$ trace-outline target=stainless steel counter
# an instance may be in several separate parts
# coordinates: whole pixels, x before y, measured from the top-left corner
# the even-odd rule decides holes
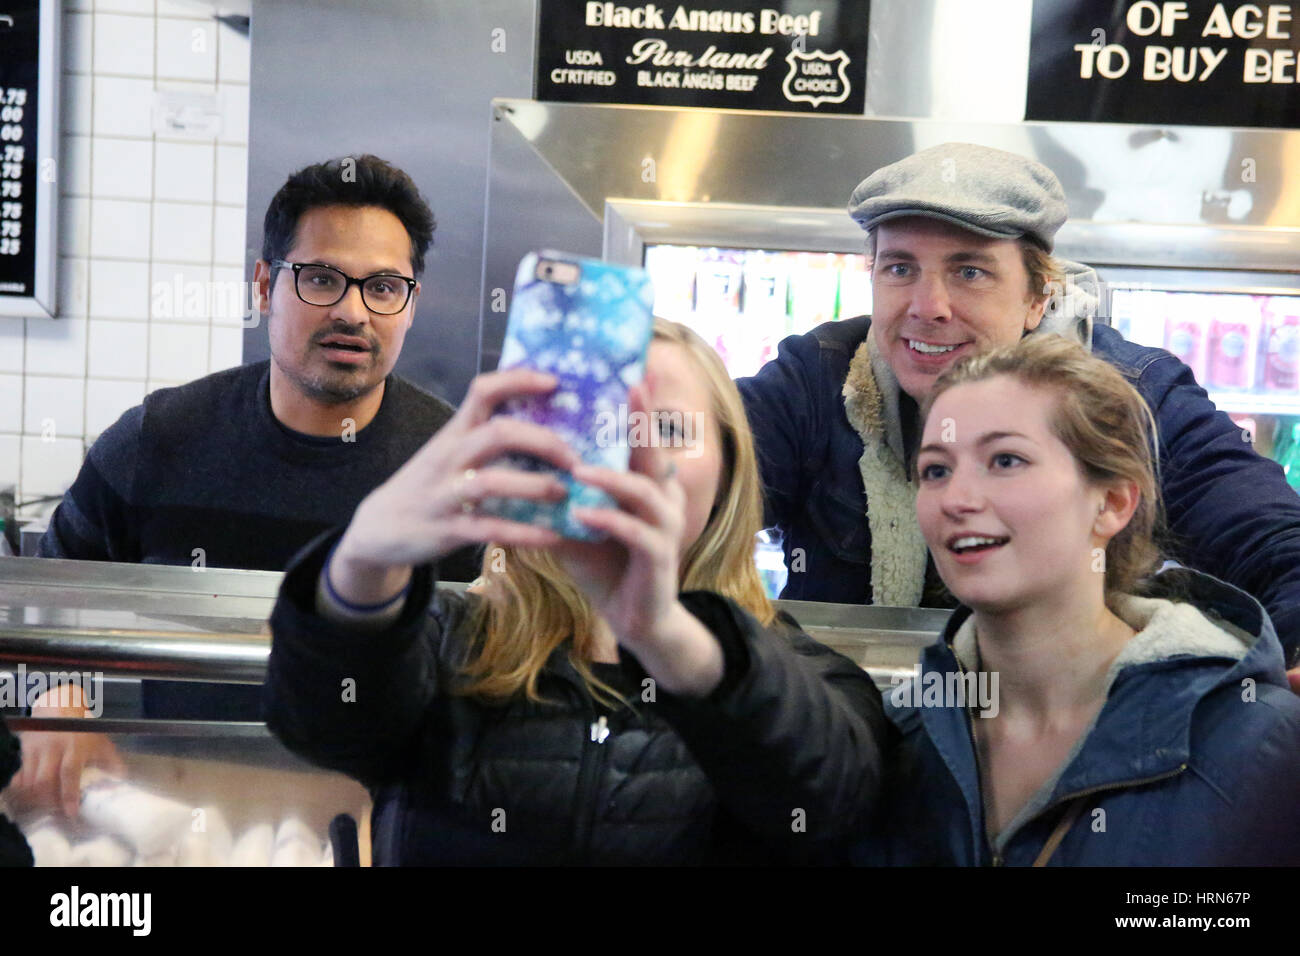
[[[13,730],[97,733],[123,758],[127,769],[122,813],[113,818],[66,820],[41,803],[11,807],[37,855],[38,865],[294,864],[306,865],[323,856],[326,829],[336,813],[349,813],[360,822],[359,852],[364,863],[368,857],[369,796],[357,782],[312,766],[288,751],[259,723],[129,719],[107,713],[95,719],[6,717]],[[281,573],[0,557],[0,672],[90,672],[93,680],[134,690],[142,677],[260,684],[270,650],[267,623],[282,577]],[[890,686],[892,676],[910,672],[922,647],[932,641],[948,616],[947,611],[780,602],[810,634],[866,667],[881,688]],[[151,822],[164,809],[173,829],[159,835]],[[190,818],[212,822],[208,834],[190,832]]]
[[[260,684],[270,646],[266,624],[282,575],[277,572],[250,571],[23,558],[0,558],[0,669],[22,661],[30,668],[78,665],[80,669],[133,678],[166,678]],[[813,636],[864,666],[882,687],[889,687],[891,675],[912,670],[921,648],[934,640],[950,613],[942,610],[790,602],[777,602]]]

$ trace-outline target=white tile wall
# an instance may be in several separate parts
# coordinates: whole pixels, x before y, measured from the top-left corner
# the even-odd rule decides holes
[[[85,256],[89,254],[90,220],[90,199],[64,196],[60,200],[60,222],[59,237],[60,253],[64,255]]]
[[[213,269],[212,319],[214,326],[236,326],[242,328],[246,312],[252,311],[250,285],[244,281],[244,273],[242,267],[224,266],[217,265]]]
[[[88,314],[89,292],[88,280],[89,272],[88,259],[64,257],[60,261],[59,271],[58,298],[61,316],[70,317],[83,317]]]
[[[154,23],[152,18],[104,13],[97,12],[94,17],[94,55],[93,68],[96,73],[151,78],[154,74]]]
[[[213,208],[211,204],[172,203],[159,201],[153,204],[153,256],[157,259],[164,258],[180,262],[211,263],[213,256],[212,226],[213,222]]]
[[[97,257],[133,258],[148,260],[150,252],[150,220],[151,204],[147,202],[91,199],[90,244],[89,255]]]
[[[158,77],[206,82],[213,82],[216,78],[217,42],[216,29],[218,25],[214,21],[202,22],[192,20],[161,17],[157,21]]]
[[[243,331],[242,326],[234,326],[213,324],[211,328],[211,338],[209,368],[214,372],[234,367],[240,365],[242,360],[242,351]]]
[[[177,385],[241,362],[242,326],[237,306],[212,315],[213,281],[239,286],[243,279],[249,80],[248,39],[212,20],[213,7],[193,0],[65,0],[62,26],[63,62],[59,181],[60,201],[59,318],[0,319],[0,483],[19,482],[19,501],[64,492],[76,476],[88,446],[125,411],[155,388]],[[222,112],[221,133],[203,140],[155,135],[153,108],[157,90],[189,90],[214,94]],[[165,285],[174,300],[178,274],[183,298],[165,309]],[[28,518],[50,510],[47,506],[22,512]]]
[[[148,364],[149,327],[147,323],[135,321],[129,322],[95,319],[89,321],[89,339],[88,372],[89,376],[135,380],[141,385],[147,376]]]
[[[216,198],[219,203],[240,206],[244,204],[247,193],[247,147],[222,145],[217,147]]]
[[[85,356],[87,321],[81,318],[66,318],[55,321],[27,319],[25,374],[55,374],[82,377],[85,373]]]
[[[93,317],[138,319],[149,317],[150,277],[150,266],[147,262],[92,259],[89,266],[90,293],[88,314]]]
[[[64,378],[41,376],[27,374],[25,378],[24,415],[24,433],[31,434],[50,435],[54,437],[81,437],[84,432],[84,396],[82,387],[69,388],[69,380]]]
[[[214,148],[208,143],[158,142],[155,147],[156,164],[155,171],[155,198],[161,200],[194,202],[212,204],[214,191],[214,167],[216,160]],[[241,192],[236,202],[242,205],[245,193]],[[240,167],[245,168],[246,152]]]
[[[96,135],[142,137],[147,138],[152,135],[152,111],[154,83],[151,79],[95,75],[93,83],[93,131]]]
[[[150,323],[149,362],[149,378],[155,380],[167,379],[182,382],[194,380],[208,374],[209,327],[157,321]]]
[[[91,160],[92,174],[91,189],[97,197],[150,200],[153,192],[153,144],[147,140],[133,140],[99,136],[95,140]]]
[[[154,0],[94,0],[94,8],[98,11],[120,12],[152,15],[155,11],[155,5]],[[87,1],[86,6],[90,5]]]
[[[187,263],[154,261],[152,268],[150,288],[150,319],[202,324],[206,327],[211,318],[211,287],[212,269],[208,264],[198,265]]]
[[[16,433],[21,432],[23,391],[23,376],[14,374],[0,374],[0,433],[10,432]]]
[[[19,500],[63,493],[75,477],[80,467],[84,451],[84,440],[79,438],[55,438],[49,441],[43,440],[41,435],[23,434],[21,443],[20,454]]]
[[[85,429],[87,436],[96,436],[113,424],[125,411],[141,402],[144,396],[144,381],[122,381],[91,378],[86,382],[86,416]]]
[[[0,348],[0,373],[13,373],[21,375],[23,371],[24,359],[23,340],[26,320],[20,317],[0,317],[0,341],[9,344],[9,348]]]
[[[214,208],[215,226],[214,261],[224,265],[241,265],[245,259],[245,211],[239,207],[219,205]]]
[[[0,431],[0,484],[18,484],[20,477],[20,436],[16,434],[6,434]]]

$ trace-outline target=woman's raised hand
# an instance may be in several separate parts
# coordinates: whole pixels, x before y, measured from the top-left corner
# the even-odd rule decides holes
[[[467,544],[494,542],[508,546],[549,547],[562,539],[552,530],[477,513],[475,506],[484,498],[501,497],[557,502],[565,497],[566,488],[556,477],[487,464],[508,453],[530,454],[569,472],[578,464],[578,457],[556,433],[544,427],[503,416],[493,417],[493,412],[508,399],[550,393],[558,383],[553,375],[520,368],[478,375],[455,415],[402,467],[360,503],[335,552],[330,568],[330,580],[340,598],[358,604],[377,604],[401,591],[414,565],[434,561]]]
[[[723,660],[718,642],[679,602],[681,554],[684,550],[686,494],[676,477],[670,455],[650,444],[631,448],[627,473],[583,465],[573,469],[574,478],[609,493],[619,508],[575,509],[575,517],[591,528],[606,532],[608,540],[597,543],[564,540],[555,552],[578,586],[610,627],[619,643],[637,656],[649,674],[663,682],[666,689],[678,693],[705,695],[721,680]],[[645,389],[637,385],[629,391],[629,412],[648,414]]]

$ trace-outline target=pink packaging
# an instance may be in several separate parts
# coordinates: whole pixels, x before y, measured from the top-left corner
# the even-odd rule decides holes
[[[1181,295],[1173,298],[1165,323],[1164,347],[1191,368],[1198,383],[1206,382],[1208,343],[1207,324],[1202,303],[1199,296]]]
[[[1282,392],[1300,392],[1300,299],[1292,296],[1272,297],[1267,323],[1264,368],[1264,388],[1269,391]]]
[[[1256,302],[1249,300],[1238,303],[1225,301],[1210,325],[1210,337],[1208,383],[1214,387],[1249,389],[1256,385],[1256,360],[1263,321],[1262,311]]]

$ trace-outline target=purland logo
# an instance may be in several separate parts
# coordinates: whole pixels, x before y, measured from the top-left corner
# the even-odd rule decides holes
[[[931,671],[923,673],[918,662],[910,675],[896,674],[891,676],[890,700],[896,707],[979,707],[979,716],[987,718],[996,717],[999,710],[998,696],[999,676],[998,672],[948,672]]]
[[[93,718],[101,716],[103,708],[102,690],[103,672],[58,672],[28,671],[24,662],[19,664],[14,671],[0,672],[0,708],[30,708],[49,691],[55,692],[42,704],[48,707],[66,707],[83,706]],[[80,690],[80,695],[75,695],[74,690]]]
[[[73,885],[69,893],[56,893],[51,898],[50,925],[57,927],[131,927],[135,936],[148,936],[151,930],[151,892],[81,894],[77,885]]]
[[[647,412],[629,412],[627,404],[620,404],[616,413],[604,411],[595,415],[596,429],[595,444],[601,448],[623,445],[631,447],[648,447],[687,448],[686,458],[698,458],[704,453],[697,437],[705,431],[704,412],[659,411]]]

